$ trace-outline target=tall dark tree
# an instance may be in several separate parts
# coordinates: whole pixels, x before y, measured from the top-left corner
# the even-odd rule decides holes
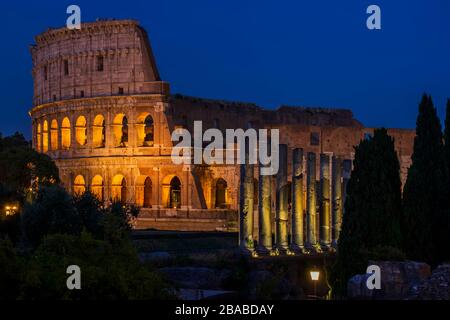
[[[448,193],[447,194],[448,198],[450,198],[450,99],[447,99],[446,112],[445,126],[444,137],[444,148],[445,160],[447,168],[447,189]],[[445,241],[447,247],[450,246],[450,214],[447,210],[447,238]],[[444,257],[442,257],[446,260],[450,260],[450,253]],[[449,212],[450,210],[450,203],[447,203],[448,207]]]
[[[414,142],[414,149],[412,157],[412,163],[408,171],[408,177],[404,188],[403,203],[404,220],[403,218],[404,247],[410,259],[425,261],[434,264],[446,259],[448,248],[448,234],[449,199],[448,170],[445,164],[442,129],[437,113],[430,96],[424,95],[419,106],[419,112],[416,125],[416,136]]]
[[[445,146],[444,147],[446,160],[447,166],[450,171],[450,99],[447,99],[446,112],[445,126],[444,137]]]
[[[400,255],[401,239],[401,182],[399,172],[400,167],[393,138],[388,135],[386,129],[376,129],[373,137],[362,141],[355,148],[355,158],[353,163],[354,167],[347,188],[347,195],[345,203],[345,210],[338,248],[338,256],[331,280],[336,294],[340,295],[345,293],[348,279],[358,273],[364,273],[369,259],[385,258],[379,254],[384,251],[389,252],[397,251]]]

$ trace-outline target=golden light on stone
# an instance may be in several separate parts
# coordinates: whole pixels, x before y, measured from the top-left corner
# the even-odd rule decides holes
[[[256,240],[260,257],[267,255],[291,254],[289,250],[299,254],[320,252],[320,244],[326,252],[331,246],[336,249],[342,220],[346,186],[351,172],[351,159],[350,146],[358,144],[366,129],[354,118],[350,110],[341,110],[290,108],[271,111],[252,105],[236,108],[236,104],[170,94],[169,83],[161,80],[147,37],[137,22],[130,20],[87,22],[74,39],[66,36],[65,28],[48,30],[36,37],[36,44],[32,46],[34,93],[32,109],[29,113],[32,119],[32,146],[39,152],[48,153],[58,167],[62,185],[73,194],[80,194],[89,190],[106,205],[113,201],[134,204],[144,209],[138,226],[152,227],[163,222],[165,229],[178,228],[179,222],[173,215],[189,217],[187,223],[180,228],[202,230],[195,217],[208,219],[211,231],[223,226],[223,221],[232,211],[241,215],[242,246],[253,251]],[[170,136],[177,128],[190,130],[194,120],[202,120],[205,126],[222,130],[273,126],[280,127],[280,135],[286,137],[280,175],[268,176],[260,174],[266,163],[253,164],[248,167],[245,186],[240,192],[239,164],[196,166],[193,170],[185,171],[183,165],[174,164],[170,156],[174,146]],[[402,146],[401,167],[407,167],[416,131],[391,129],[390,133]],[[61,75],[61,55],[69,62],[69,72]],[[36,192],[40,182],[37,178],[32,185],[32,191]],[[324,159],[322,169],[317,164],[317,157]],[[406,170],[402,175],[402,180],[406,181]],[[322,206],[322,199],[326,199],[326,207]],[[236,228],[234,220],[229,229]],[[66,53],[66,48],[76,48]],[[105,43],[111,44],[106,51]],[[281,251],[272,251],[277,246]]]
[[[289,249],[286,250],[286,255],[293,256],[295,255],[295,252]]]

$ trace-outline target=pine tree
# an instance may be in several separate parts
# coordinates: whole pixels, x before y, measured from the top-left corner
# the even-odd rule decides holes
[[[404,248],[409,258],[435,264],[442,261],[448,249],[447,234],[449,202],[448,191],[448,170],[445,164],[442,132],[440,122],[430,96],[424,95],[419,106],[419,112],[416,125],[416,136],[414,142],[414,149],[412,157],[412,163],[408,171],[408,175],[403,194],[403,207],[404,217],[403,222]]]
[[[347,189],[347,193],[343,223],[338,246],[338,257],[334,270],[334,289],[338,295],[345,294],[347,282],[350,277],[358,273],[364,273],[369,259],[384,259],[378,254],[384,249],[389,248],[391,252],[397,250],[401,247],[401,182],[399,172],[400,167],[393,140],[387,133],[386,129],[379,129],[374,132],[373,138],[361,141],[355,150],[354,166]]]

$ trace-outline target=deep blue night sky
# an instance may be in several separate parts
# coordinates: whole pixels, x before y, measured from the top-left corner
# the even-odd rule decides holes
[[[82,21],[93,21],[97,18],[132,18],[138,20],[148,31],[161,76],[171,84],[172,92],[204,97],[253,102],[265,107],[274,108],[282,104],[347,108],[352,109],[356,117],[367,126],[379,126],[413,128],[421,95],[425,91],[432,95],[442,120],[444,115],[446,98],[450,96],[450,0],[349,0],[341,1],[329,0],[315,1],[291,0],[195,0],[89,1],[38,1],[29,2],[17,1],[2,3],[0,21],[2,39],[0,84],[2,89],[2,115],[0,119],[0,132],[6,135],[18,130],[30,137],[30,122],[27,112],[31,106],[32,96],[31,61],[28,46],[33,43],[33,37],[47,28],[64,26],[67,17],[66,8],[70,3],[80,5],[82,12]],[[380,5],[382,12],[382,31],[369,31],[366,27],[366,7],[371,4]]]

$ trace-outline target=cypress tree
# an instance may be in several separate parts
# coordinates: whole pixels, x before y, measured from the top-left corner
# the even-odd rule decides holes
[[[445,128],[444,137],[445,147],[444,147],[447,166],[450,171],[450,99],[447,99],[446,111]]]
[[[447,99],[446,112],[445,126],[444,137],[444,153],[447,170],[447,177],[446,184],[447,182],[446,190],[448,191],[446,196],[448,201],[447,204],[447,208],[444,212],[447,216],[447,232],[446,230],[447,237],[444,241],[443,246],[447,246],[446,252],[449,254],[442,256],[443,260],[450,260],[450,253],[448,249],[450,245],[450,99]]]
[[[403,222],[404,248],[410,259],[425,261],[433,265],[443,260],[448,249],[447,234],[449,202],[448,191],[448,171],[445,164],[442,132],[441,125],[431,98],[425,94],[419,106],[419,112],[416,125],[416,136],[414,142],[414,149],[412,157],[412,163],[408,171],[408,175],[403,194],[403,207],[404,217]]]
[[[336,295],[345,295],[347,282],[350,277],[358,273],[365,273],[369,259],[381,259],[388,258],[380,255],[383,250],[391,252],[396,251],[401,247],[401,182],[399,172],[400,167],[394,144],[393,138],[388,135],[386,129],[379,129],[374,132],[373,138],[361,141],[359,145],[355,147],[355,157],[351,177],[347,187],[347,193],[342,228],[338,245],[338,255],[332,278]]]

